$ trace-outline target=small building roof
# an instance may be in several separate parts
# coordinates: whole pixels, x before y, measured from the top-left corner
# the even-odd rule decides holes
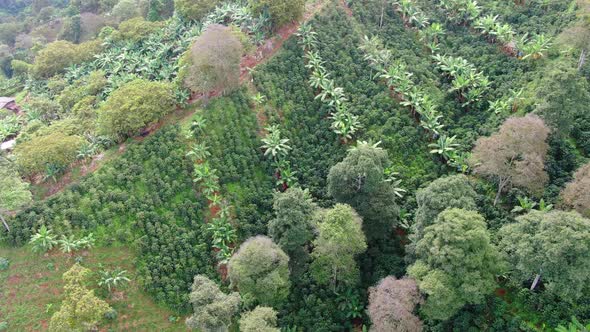
[[[4,108],[6,105],[10,103],[15,101],[15,99],[11,97],[0,97],[0,109]]]
[[[16,144],[16,140],[14,139],[7,141],[0,144],[0,150],[5,151],[12,150]]]

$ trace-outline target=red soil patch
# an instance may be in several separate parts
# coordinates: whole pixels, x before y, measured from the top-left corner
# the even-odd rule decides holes
[[[348,5],[348,3],[344,0],[340,0],[340,3],[344,9],[346,13],[349,17],[352,17],[353,15],[353,13],[351,9]]]
[[[7,284],[12,286],[17,285],[20,283],[23,278],[23,276],[19,274],[14,274],[16,275],[12,275],[7,278]]]
[[[240,82],[242,83],[251,79],[249,70],[268,60],[282,47],[283,43],[297,31],[301,23],[307,21],[320,10],[321,10],[328,1],[320,0],[307,8],[302,22],[293,22],[280,28],[275,35],[260,46],[251,54],[243,57],[240,64]],[[78,161],[72,164],[61,178],[55,183],[48,181],[44,184],[40,175],[31,181],[33,183],[38,184],[42,187],[47,189],[43,196],[43,200],[61,191],[70,184],[74,182],[71,173],[73,168],[82,165],[81,170],[81,177],[98,170],[101,166],[104,155],[100,154],[92,158],[89,164],[83,161]],[[177,108],[176,112],[170,114],[159,121],[149,126],[138,136],[134,137],[134,140],[141,141],[152,134],[156,132],[168,122],[171,116],[178,115],[179,112],[186,112],[186,114],[181,114],[183,119],[189,116],[193,113],[189,110]],[[210,99],[221,95],[222,91],[211,91],[206,94],[200,93],[192,93],[188,101],[189,104],[193,104],[199,101],[206,101]],[[125,150],[125,144],[122,143],[116,155],[122,154]],[[343,0],[342,2],[345,8],[352,13]]]

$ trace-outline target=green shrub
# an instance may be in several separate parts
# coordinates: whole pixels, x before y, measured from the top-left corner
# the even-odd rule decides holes
[[[10,262],[7,258],[3,257],[0,257],[0,271],[3,271],[8,269],[10,264]]]
[[[111,94],[104,104],[103,103],[98,112],[98,121],[99,129],[102,133],[119,138],[123,138],[139,134],[140,130],[150,123],[158,120],[173,109],[174,103],[173,89],[170,83],[152,82],[146,80],[138,79],[125,84]]]
[[[57,131],[55,131],[47,135],[38,136],[32,137],[29,141],[18,144],[14,151],[17,160],[17,164],[25,175],[31,175],[45,171],[48,165],[61,168],[65,168],[76,159],[78,150],[82,145],[84,141],[82,137],[73,135],[71,136]]]

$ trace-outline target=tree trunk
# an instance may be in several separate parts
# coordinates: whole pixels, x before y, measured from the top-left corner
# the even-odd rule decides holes
[[[506,180],[500,179],[499,183],[498,184],[498,190],[494,201],[493,206],[496,206],[498,202],[502,192],[506,184]]]
[[[382,0],[381,13],[379,27],[380,28],[382,28],[383,25],[384,13],[386,1],[384,0],[383,2]]]
[[[579,72],[584,65],[586,60],[586,49],[583,49],[580,56],[577,69],[578,69]]]
[[[2,222],[7,231],[10,232],[10,229],[7,223],[3,217],[1,213],[0,215],[0,219]]]
[[[540,280],[541,276],[542,275],[538,274],[535,277],[535,278],[530,288],[531,291],[534,290],[534,289],[537,285]]]

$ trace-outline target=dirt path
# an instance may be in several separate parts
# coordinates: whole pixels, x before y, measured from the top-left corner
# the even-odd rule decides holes
[[[271,59],[281,48],[284,42],[292,36],[298,29],[302,22],[307,22],[327,4],[330,0],[319,0],[314,3],[307,5],[303,19],[299,22],[293,22],[282,27],[270,38],[263,43],[253,52],[243,57],[240,64],[240,84],[252,84],[251,70],[257,66]],[[78,181],[84,176],[97,170],[107,161],[123,153],[126,149],[125,143],[121,143],[115,153],[105,158],[103,153],[94,157],[88,162],[76,162],[69,167],[65,174],[60,177],[57,182],[46,181],[46,182],[37,181],[37,186],[41,188],[44,192],[42,196],[44,199],[62,191],[69,185]],[[167,124],[185,119],[193,114],[195,110],[189,109],[178,109],[161,120],[151,125],[143,130],[142,134],[133,138],[134,141],[140,141],[151,135]],[[206,95],[202,94],[192,94],[189,100],[189,104],[194,104],[204,100],[214,98],[222,94],[218,91],[212,91]],[[79,175],[73,176],[74,171],[79,171]]]

